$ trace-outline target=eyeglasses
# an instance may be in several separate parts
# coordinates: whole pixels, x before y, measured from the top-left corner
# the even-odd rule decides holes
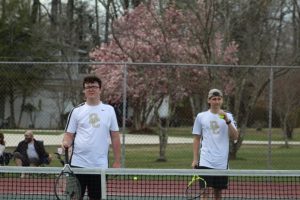
[[[98,89],[100,87],[98,86],[87,86],[83,88],[87,90],[88,89]]]

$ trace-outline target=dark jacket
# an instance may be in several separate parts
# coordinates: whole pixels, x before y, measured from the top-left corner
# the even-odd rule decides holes
[[[40,141],[33,139],[34,141],[34,146],[36,151],[38,155],[40,160],[42,161],[49,157],[49,155],[46,151],[44,146],[43,141]],[[28,146],[28,143],[24,140],[20,142],[19,143],[17,147],[14,152],[18,152],[28,160],[27,150]]]

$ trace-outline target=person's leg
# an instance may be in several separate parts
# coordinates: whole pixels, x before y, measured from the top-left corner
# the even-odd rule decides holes
[[[211,189],[212,188],[206,188],[205,192],[202,194],[203,195],[199,197],[199,199],[204,200],[208,200],[209,199],[209,195],[211,192],[210,193]]]
[[[17,158],[16,157],[15,162],[17,166],[22,166],[23,164],[22,160]]]
[[[52,157],[49,153],[49,157],[43,157],[43,158],[39,160],[39,165],[44,165],[42,166],[46,165],[49,165],[52,159]]]
[[[30,165],[28,160],[21,154],[18,152],[16,152],[13,154],[15,162],[17,166],[28,166]],[[25,172],[24,174],[23,172],[20,177],[23,178],[27,177],[26,176]]]
[[[9,152],[4,152],[3,155],[3,159],[4,163],[2,164],[6,165],[9,165],[10,161],[13,157],[13,154]]]
[[[81,188],[81,199],[83,199],[87,185],[86,182],[86,176],[88,175],[82,174],[77,174],[76,176],[80,184]]]
[[[227,189],[228,185],[228,177],[226,176],[215,176],[214,179],[213,183],[214,193],[214,199],[217,200],[221,200],[222,196],[222,191],[223,189]]]
[[[205,191],[200,198],[201,199],[205,200],[210,199],[210,198],[213,193],[213,188],[211,188],[213,185],[213,176],[201,176],[201,178],[203,178],[206,182],[206,189]],[[197,169],[208,169],[206,170],[212,169],[204,166],[198,166]]]
[[[87,183],[88,187],[88,191],[89,199],[92,200],[101,200],[101,176],[99,175],[88,175]]]
[[[33,158],[29,159],[29,165],[32,166],[37,167],[41,165],[42,164],[38,158]]]
[[[29,164],[30,163],[26,162],[26,160],[23,155],[18,152],[15,152],[14,155],[14,159],[17,166],[28,166]]]
[[[216,189],[215,187],[214,192],[214,199],[217,200],[221,200],[221,194],[222,190],[220,189]]]
[[[17,151],[14,155],[16,165],[19,166],[23,166],[23,161],[22,160],[23,156],[18,152]],[[23,178],[25,178],[25,173],[22,173],[20,177]]]

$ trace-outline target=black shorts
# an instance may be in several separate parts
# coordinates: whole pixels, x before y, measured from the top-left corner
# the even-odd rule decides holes
[[[207,187],[212,187],[216,189],[227,189],[228,185],[228,176],[201,176],[206,182],[207,183]],[[203,166],[199,166],[199,167],[196,168],[199,169],[213,169],[208,167]]]
[[[76,177],[77,177],[79,181],[81,186],[81,191],[83,197],[84,194],[87,187],[88,195],[89,197],[95,199],[101,199],[101,175],[89,174],[77,174]]]

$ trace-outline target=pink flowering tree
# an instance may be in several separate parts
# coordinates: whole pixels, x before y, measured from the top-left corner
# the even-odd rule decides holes
[[[197,13],[201,13],[205,14],[207,12],[202,5],[204,1],[199,1],[196,5],[199,12],[189,12],[189,10],[176,8],[174,5],[169,5],[165,10],[159,10],[157,5],[153,2],[147,5],[141,4],[133,10],[127,13],[115,21],[112,26],[112,33],[110,42],[94,48],[90,53],[91,59],[95,61],[107,62],[158,63],[218,63],[235,64],[237,60],[236,54],[237,50],[237,46],[234,42],[224,45],[221,33],[212,34],[207,38],[201,36],[206,32],[205,27],[198,26],[200,20]],[[164,119],[164,125],[168,126],[170,117],[171,117],[178,103],[184,98],[199,94],[199,91],[206,91],[206,93],[212,79],[231,81],[219,72],[215,72],[213,76],[211,71],[207,68],[200,67],[160,66],[159,64],[147,65],[141,65],[133,64],[128,66],[127,71],[128,75],[127,82],[127,95],[129,104],[133,111],[133,128],[137,130],[147,129],[148,124],[147,122],[154,113],[155,122],[161,127],[160,132],[160,155],[159,160],[165,160],[165,149],[167,142],[167,130],[162,125],[162,120],[159,116],[158,110],[165,97],[168,97],[169,101],[168,117]],[[104,98],[108,98],[111,93],[122,93],[123,75],[124,65],[95,65],[93,68],[94,72],[103,80],[105,89],[103,94]],[[205,39],[206,45],[202,45]],[[215,76],[221,76],[217,79]]]

